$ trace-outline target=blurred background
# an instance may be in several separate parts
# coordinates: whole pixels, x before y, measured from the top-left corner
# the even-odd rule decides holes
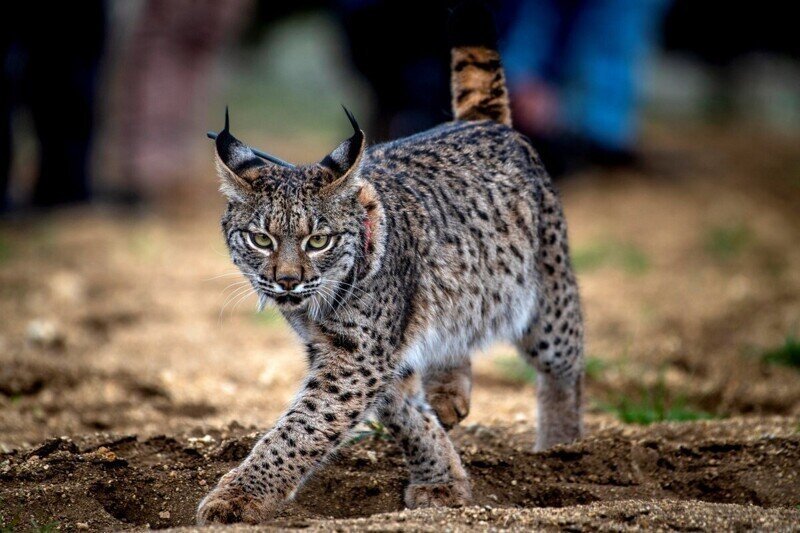
[[[224,204],[216,190],[212,145],[204,132],[222,128],[224,106],[230,105],[233,133],[250,144],[298,164],[318,160],[349,134],[340,102],[354,110],[372,143],[404,136],[450,119],[448,50],[444,31],[449,2],[360,0],[273,2],[246,0],[96,0],[74,4],[29,2],[4,19],[0,48],[0,450],[52,436],[93,431],[153,433],[205,423],[269,424],[291,397],[305,366],[300,347],[278,313],[257,313],[227,256],[217,223]],[[773,0],[741,5],[695,0],[511,0],[494,3],[517,128],[531,137],[563,194],[586,311],[590,425],[800,413],[800,43],[792,32],[789,5]],[[473,411],[466,423],[533,420],[533,374],[502,344],[477,362]]]

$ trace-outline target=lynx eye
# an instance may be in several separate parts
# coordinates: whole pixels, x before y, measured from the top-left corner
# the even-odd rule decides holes
[[[251,241],[256,247],[269,250],[273,248],[273,242],[271,238],[267,235],[263,233],[250,233],[249,235]]]
[[[309,237],[306,244],[306,248],[310,250],[319,250],[325,247],[328,243],[331,238],[327,235],[323,235],[319,234],[317,235],[313,235]]]

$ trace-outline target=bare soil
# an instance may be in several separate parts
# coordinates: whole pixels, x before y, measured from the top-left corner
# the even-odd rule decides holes
[[[760,355],[800,331],[800,157],[796,142],[687,129],[679,136],[651,127],[646,144],[646,167],[636,171],[586,173],[561,183],[587,316],[590,371],[587,380],[587,439],[543,453],[533,453],[534,387],[511,361],[511,347],[497,346],[476,362],[472,413],[453,435],[474,484],[475,505],[464,509],[403,511],[404,473],[401,454],[391,441],[372,436],[348,446],[298,494],[270,526],[328,530],[618,529],[800,530],[800,370],[765,363]],[[227,259],[217,222],[221,208],[210,176],[195,198],[156,213],[124,213],[92,209],[0,222],[0,530],[169,528],[192,525],[195,506],[220,475],[236,464],[290,400],[305,368],[300,346],[280,317],[269,312],[258,316]],[[614,409],[624,398],[633,405],[663,389],[667,406],[678,405],[712,419],[638,426],[621,423]]]
[[[446,512],[419,511],[404,514],[401,496],[405,480],[402,455],[392,443],[377,439],[362,440],[343,449],[335,460],[300,491],[276,519],[275,527],[349,528],[358,525],[385,528],[434,528],[431,518],[441,525],[489,525],[521,527],[686,527],[685,518],[728,528],[797,527],[800,512],[792,508],[800,491],[800,441],[795,422],[774,418],[686,424],[662,424],[645,428],[594,428],[587,440],[541,453],[532,453],[533,435],[527,423],[503,427],[469,426],[455,430],[453,435],[474,483],[475,508]],[[245,457],[258,435],[235,424],[225,429],[174,436],[161,435],[145,438],[100,434],[75,438],[53,438],[32,449],[5,455],[0,472],[4,512],[42,524],[55,518],[68,529],[83,523],[100,530],[146,527],[161,528],[192,525],[197,502],[215,480]],[[593,512],[565,514],[561,509],[587,506]],[[693,505],[703,504],[696,513]]]

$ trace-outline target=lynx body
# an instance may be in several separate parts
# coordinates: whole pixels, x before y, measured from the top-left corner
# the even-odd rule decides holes
[[[229,134],[228,123],[217,139],[217,163],[229,204],[221,224],[234,262],[257,290],[264,304],[274,302],[306,344],[309,371],[289,409],[259,441],[243,463],[224,476],[198,508],[198,522],[259,522],[270,518],[279,507],[370,412],[379,417],[405,454],[410,477],[404,500],[409,507],[464,505],[472,499],[469,479],[445,430],[469,413],[470,357],[474,351],[498,339],[516,343],[522,356],[538,369],[538,450],[581,437],[581,387],[583,372],[583,328],[576,282],[570,266],[566,227],[559,199],[532,146],[510,126],[508,100],[498,55],[474,10],[459,13],[461,27],[479,27],[467,37],[455,35],[453,51],[453,96],[455,121],[395,142],[366,147],[364,135],[350,115],[355,134],[317,164],[291,168],[266,161]]]

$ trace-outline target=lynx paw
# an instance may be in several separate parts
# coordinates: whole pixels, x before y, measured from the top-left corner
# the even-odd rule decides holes
[[[444,507],[461,507],[469,504],[472,500],[471,485],[468,479],[461,479],[445,483],[421,484],[412,484],[407,487],[405,495],[405,502],[408,508],[412,509],[421,508]]]
[[[470,404],[469,403],[469,397],[456,394],[433,394],[428,399],[428,403],[434,410],[440,422],[447,431],[461,422],[469,413]]]
[[[464,369],[456,369],[431,376],[425,383],[425,389],[427,402],[435,412],[440,422],[445,429],[450,429],[462,421],[469,414],[470,408],[471,382],[471,375],[468,367]]]
[[[198,525],[203,525],[211,523],[218,523],[227,524],[241,522],[256,524],[266,521],[272,516],[273,510],[264,499],[248,493],[241,486],[230,484],[235,477],[235,470],[223,476],[216,488],[203,499],[199,506],[196,517]]]

